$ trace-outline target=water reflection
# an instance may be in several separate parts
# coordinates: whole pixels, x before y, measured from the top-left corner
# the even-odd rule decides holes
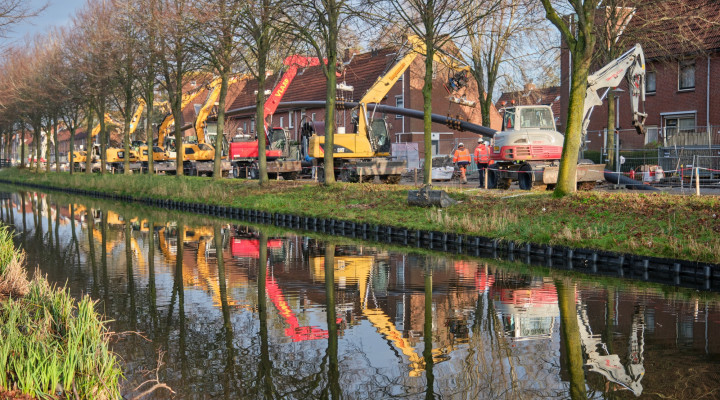
[[[179,398],[504,398],[595,398],[657,395],[684,399],[709,395],[720,386],[720,309],[716,295],[684,292],[657,286],[640,286],[620,280],[595,281],[517,265],[399,251],[303,236],[156,211],[21,191],[0,196],[0,217],[17,231],[17,244],[26,249],[29,266],[38,265],[55,283],[66,284],[75,296],[90,293],[120,336],[113,345],[126,364],[126,391],[129,395],[163,357],[158,378],[176,390]],[[168,393],[155,393],[158,398],[170,397]]]

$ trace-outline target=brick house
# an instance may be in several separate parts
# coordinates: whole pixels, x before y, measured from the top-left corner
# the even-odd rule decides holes
[[[692,32],[694,45],[679,39],[680,32],[673,32],[665,25],[658,25],[657,30],[645,28],[646,35],[639,35],[646,57],[646,102],[639,110],[648,114],[646,122],[647,135],[637,135],[632,127],[627,82],[623,82],[616,92],[616,125],[620,130],[620,145],[622,149],[638,149],[648,146],[697,146],[720,145],[720,44],[720,26],[710,22],[704,24],[689,22],[682,27]],[[607,99],[603,105],[594,109],[588,129],[587,146],[588,150],[599,150],[606,147]],[[694,16],[691,20],[716,20],[720,13],[720,3],[695,0],[681,1]],[[561,94],[569,94],[570,60],[566,45],[563,44],[561,52]],[[627,29],[632,30],[634,24],[640,24],[649,20],[659,20],[658,9],[644,9],[640,6]],[[567,121],[568,95],[561,96],[561,121]],[[600,67],[591,68],[591,73]]]
[[[353,90],[338,90],[338,97],[347,101],[359,101],[376,80],[398,61],[398,53],[396,48],[386,48],[344,57],[350,60],[338,82]],[[398,81],[390,90],[381,104],[418,110],[422,110],[423,104],[422,90],[424,73],[424,58],[418,56]],[[326,80],[320,67],[311,67],[304,70],[300,70],[283,98],[282,102],[305,101],[325,101]],[[444,85],[448,72],[441,66],[435,75],[435,82],[433,88],[433,114],[458,116],[462,119],[477,124],[481,124],[481,115],[479,105],[473,108],[450,103]],[[390,138],[393,143],[418,143],[419,158],[424,158],[423,143],[423,121],[394,114],[390,115],[382,114],[391,125]],[[323,121],[325,114],[324,108],[304,109],[279,108],[272,117],[271,125],[288,128],[292,140],[299,140],[300,122],[304,118],[315,121]],[[462,140],[472,143],[471,150],[479,137],[473,133],[455,131],[441,124],[432,124],[434,154],[447,154],[452,150],[457,142]],[[243,114],[233,116],[226,127],[225,135],[232,136],[241,130],[246,133],[254,134],[254,110]],[[257,82],[251,79],[242,89],[228,109],[233,110],[254,105]],[[349,133],[353,131],[351,110],[337,110],[337,128]],[[268,75],[265,90],[270,91],[274,88],[283,72]],[[471,79],[465,95],[469,99],[478,99],[478,91],[475,82]],[[501,117],[493,107],[490,126],[499,129],[501,124]]]

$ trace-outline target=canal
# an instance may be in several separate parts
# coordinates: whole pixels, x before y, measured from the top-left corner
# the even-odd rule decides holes
[[[0,196],[0,218],[16,232],[15,243],[25,251],[29,270],[37,268],[55,284],[66,287],[77,298],[89,293],[109,322],[113,349],[121,358],[125,373],[124,392],[128,398],[153,386],[155,379],[168,385],[176,394],[158,388],[153,398],[212,399],[298,398],[402,399],[659,398],[720,398],[720,297],[719,293],[602,276],[592,276],[500,260],[473,258],[289,231],[134,205],[29,191],[3,186]]]

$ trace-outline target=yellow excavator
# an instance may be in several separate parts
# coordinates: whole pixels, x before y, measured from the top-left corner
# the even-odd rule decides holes
[[[383,119],[372,120],[368,112],[368,104],[379,104],[417,57],[426,53],[425,43],[418,36],[411,36],[407,38],[411,50],[373,84],[361,99],[357,110],[356,133],[334,133],[333,157],[335,161],[336,177],[340,181],[357,182],[361,180],[371,180],[377,175],[384,183],[399,183],[402,174],[407,168],[407,162],[403,160],[390,160],[391,146],[387,122]],[[305,154],[314,159],[318,166],[323,167],[325,136],[316,135],[311,124],[303,124],[303,147]],[[434,60],[457,72],[459,77],[465,75],[470,68],[460,64],[457,60],[438,49],[434,54]],[[465,105],[471,104],[465,100],[459,101],[452,95],[449,100]],[[453,83],[445,86],[449,92],[455,92],[457,88]],[[319,171],[317,176],[322,180],[325,174]],[[452,79],[451,82],[457,82],[461,79]]]

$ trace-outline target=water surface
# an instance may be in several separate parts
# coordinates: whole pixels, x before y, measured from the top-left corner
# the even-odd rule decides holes
[[[153,384],[139,385],[156,377],[177,392],[174,398],[205,399],[299,398],[402,399],[661,398],[720,398],[720,302],[717,294],[631,281],[548,270],[505,261],[479,259],[353,242],[348,239],[311,236],[141,207],[18,190],[0,195],[0,218],[16,230],[16,243],[26,251],[28,266],[39,268],[51,281],[67,287],[75,297],[90,295],[110,322],[114,348],[125,366],[124,392],[130,397]],[[155,391],[155,398],[172,398],[166,390]]]

